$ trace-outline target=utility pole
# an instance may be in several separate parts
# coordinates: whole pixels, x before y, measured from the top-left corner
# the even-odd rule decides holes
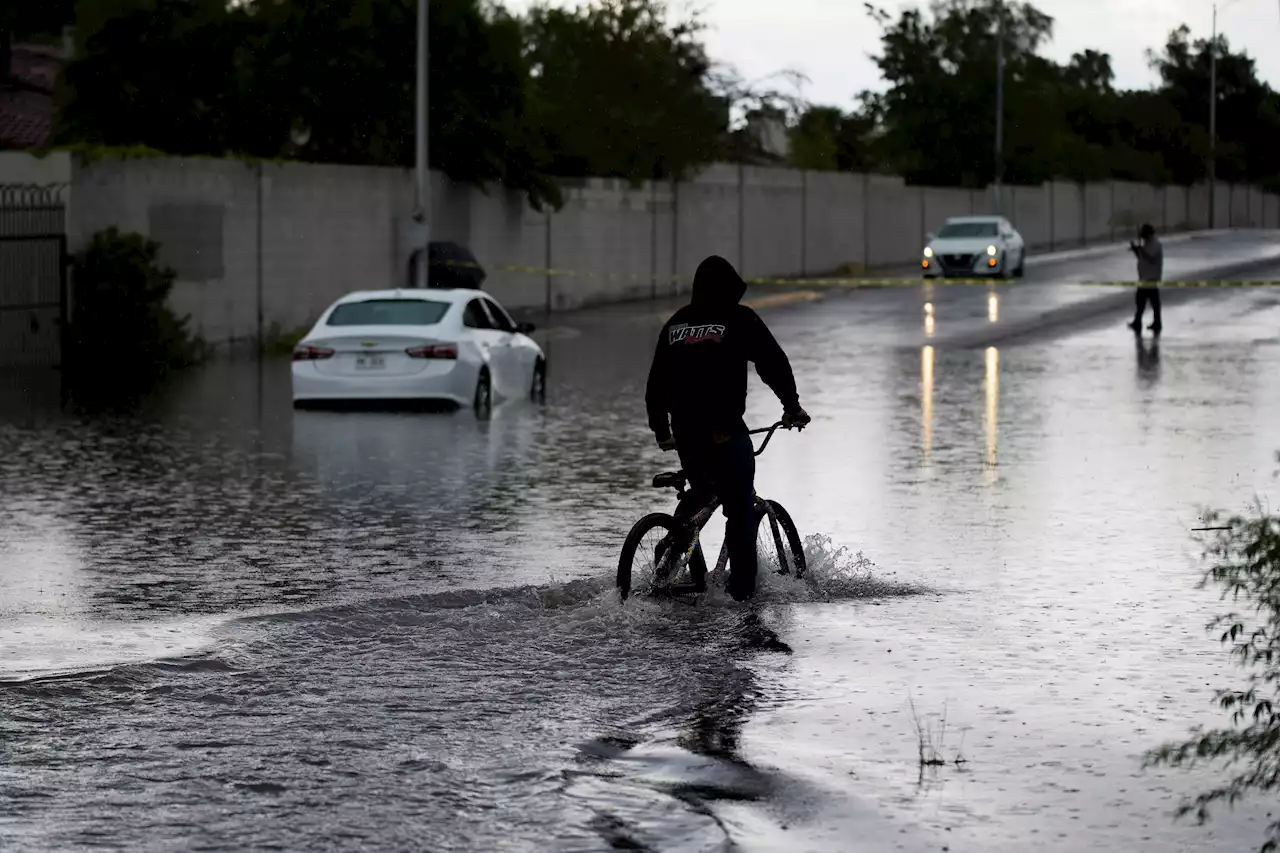
[[[1217,18],[1217,2],[1213,3],[1212,21],[1212,31],[1210,47],[1210,99],[1209,120],[1210,144],[1208,170],[1209,190],[1209,227],[1213,230],[1216,226],[1216,110],[1217,96],[1216,92]]]
[[[429,129],[428,122],[428,65],[429,59],[428,36],[428,12],[429,0],[418,0],[417,39],[416,126],[415,203],[412,220],[421,228],[414,232],[418,261],[415,267],[415,287],[424,288],[428,285],[428,256],[427,249],[430,234],[431,204],[428,146]]]
[[[1004,43],[1003,0],[996,0],[997,31],[996,58],[997,77],[996,82],[996,104],[994,149],[995,163],[995,205],[997,214],[1002,214],[1002,182],[1004,166],[1003,161],[1004,65]]]
[[[1208,169],[1210,214],[1209,220],[1211,228],[1215,227],[1216,219],[1216,150],[1217,134],[1216,127],[1217,91],[1217,19],[1220,3],[1214,2],[1212,8],[1212,30],[1210,48],[1210,104],[1209,121],[1210,145]],[[1224,11],[1237,0],[1224,0],[1220,5]]]

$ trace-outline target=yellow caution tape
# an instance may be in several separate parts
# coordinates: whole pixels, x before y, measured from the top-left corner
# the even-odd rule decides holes
[[[788,286],[856,288],[909,287],[927,284],[943,286],[972,285],[1014,285],[1018,280],[992,277],[959,278],[889,277],[876,278],[847,276],[822,278],[800,277],[753,277],[744,279],[748,284]],[[654,275],[642,273],[601,273],[586,271],[504,264],[490,266],[491,270],[543,276],[614,280],[646,281],[658,283],[689,282],[693,277],[678,275]],[[1197,280],[1193,281],[1167,281],[1156,283],[1133,281],[1066,281],[1061,283],[1067,284],[1106,287],[1249,287],[1280,286],[1280,281],[1268,280],[1236,281],[1222,280]],[[484,269],[482,264],[459,261],[443,261],[443,265]]]

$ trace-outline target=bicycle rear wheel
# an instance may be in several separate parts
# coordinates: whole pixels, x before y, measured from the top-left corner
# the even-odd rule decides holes
[[[671,582],[682,580],[672,576],[683,551],[688,545],[688,527],[667,514],[653,513],[644,517],[633,526],[624,543],[617,570],[616,583],[621,599],[625,601],[631,593],[635,584],[648,579],[655,590],[667,588]],[[672,590],[693,592],[705,589],[706,567],[700,544],[697,544],[688,562],[689,574],[687,589]]]
[[[768,500],[762,502],[768,506],[768,512],[762,507],[757,519],[757,548],[762,557],[767,556],[777,563],[777,573],[781,575],[793,574],[797,578],[802,578],[807,568],[803,545],[794,522],[784,507],[775,501]]]

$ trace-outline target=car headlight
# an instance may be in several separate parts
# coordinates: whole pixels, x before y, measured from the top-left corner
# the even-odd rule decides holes
[[[986,250],[988,255],[993,256],[997,255],[997,247],[994,245],[989,245]]]
[[[926,246],[923,251],[923,255],[927,258],[931,258],[934,256],[934,252],[931,247]]]

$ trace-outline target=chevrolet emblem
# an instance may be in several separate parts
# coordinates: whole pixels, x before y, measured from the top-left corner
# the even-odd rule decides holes
[[[373,347],[377,346],[377,342],[361,342],[361,345],[365,347]]]

